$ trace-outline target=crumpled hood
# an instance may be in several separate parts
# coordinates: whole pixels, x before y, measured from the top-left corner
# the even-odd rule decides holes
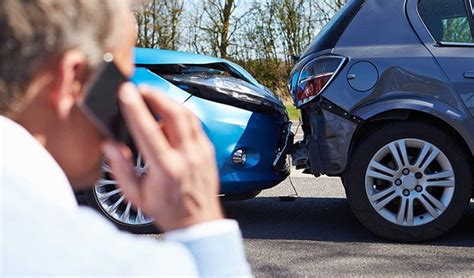
[[[132,82],[138,85],[141,84],[145,84],[160,89],[161,93],[165,94],[168,97],[174,100],[179,103],[184,103],[191,95],[183,90],[177,87],[163,78],[147,69],[142,67],[137,67],[135,71],[134,75],[132,79]]]
[[[281,100],[276,97],[272,93],[243,80],[232,77],[226,76],[199,74],[183,74],[179,75],[162,76],[172,83],[198,97],[223,103],[253,111],[258,111],[272,114],[275,113],[286,115],[286,110]]]
[[[168,65],[200,65],[204,66],[209,65],[217,65],[226,69],[232,75],[243,80],[260,89],[254,91],[261,96],[260,97],[264,98],[273,103],[282,103],[280,99],[272,92],[267,88],[259,83],[253,76],[240,66],[232,62],[223,59],[202,55],[177,51],[143,48],[135,48],[135,64],[139,67],[143,67],[147,68],[151,66]]]

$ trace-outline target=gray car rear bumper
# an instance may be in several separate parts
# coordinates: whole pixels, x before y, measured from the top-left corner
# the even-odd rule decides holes
[[[358,126],[362,121],[358,118],[351,115],[326,100],[322,100],[309,105],[303,109],[303,127],[305,135],[304,141],[297,143],[296,148],[293,154],[293,160],[298,168],[305,168],[317,177],[323,174],[331,176],[336,176],[342,174],[347,166],[352,138]],[[307,165],[303,165],[306,161]]]

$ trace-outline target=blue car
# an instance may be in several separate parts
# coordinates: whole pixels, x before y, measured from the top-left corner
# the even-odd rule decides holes
[[[259,83],[246,71],[236,64],[225,60],[194,54],[164,50],[136,48],[135,53],[136,71],[132,81],[137,84],[145,84],[158,88],[169,97],[189,108],[201,121],[204,129],[215,147],[221,185],[221,193],[227,197],[243,199],[255,196],[262,190],[277,185],[289,175],[289,169],[286,158],[293,141],[290,122],[285,108],[281,100],[270,91]],[[110,168],[104,163],[102,178],[96,184],[95,189],[85,193],[87,203],[98,210],[123,229],[138,233],[154,231],[152,221],[138,209],[134,209],[129,202],[125,200],[120,189],[110,175]],[[140,154],[136,154],[136,172],[146,172],[146,164],[141,158]]]

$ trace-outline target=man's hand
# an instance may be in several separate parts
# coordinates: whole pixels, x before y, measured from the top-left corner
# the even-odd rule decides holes
[[[204,222],[224,218],[217,195],[219,191],[218,176],[213,146],[203,131],[200,122],[189,110],[153,89],[146,87],[142,87],[138,90],[130,84],[124,84],[119,93],[119,101],[128,127],[136,145],[146,162],[148,173],[141,177],[137,177],[132,163],[130,150],[122,145],[115,142],[107,142],[104,146],[104,150],[109,160],[113,173],[125,195],[135,206],[139,207],[148,215],[154,218],[157,226],[165,232]],[[152,114],[160,115],[160,122],[156,121]],[[153,112],[150,114],[147,104]]]

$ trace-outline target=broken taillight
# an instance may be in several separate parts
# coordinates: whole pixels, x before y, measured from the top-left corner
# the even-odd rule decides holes
[[[298,84],[296,92],[296,103],[299,108],[315,98],[324,91],[337,74],[344,64],[346,58],[337,56],[322,56],[308,62],[302,69],[298,80]]]

